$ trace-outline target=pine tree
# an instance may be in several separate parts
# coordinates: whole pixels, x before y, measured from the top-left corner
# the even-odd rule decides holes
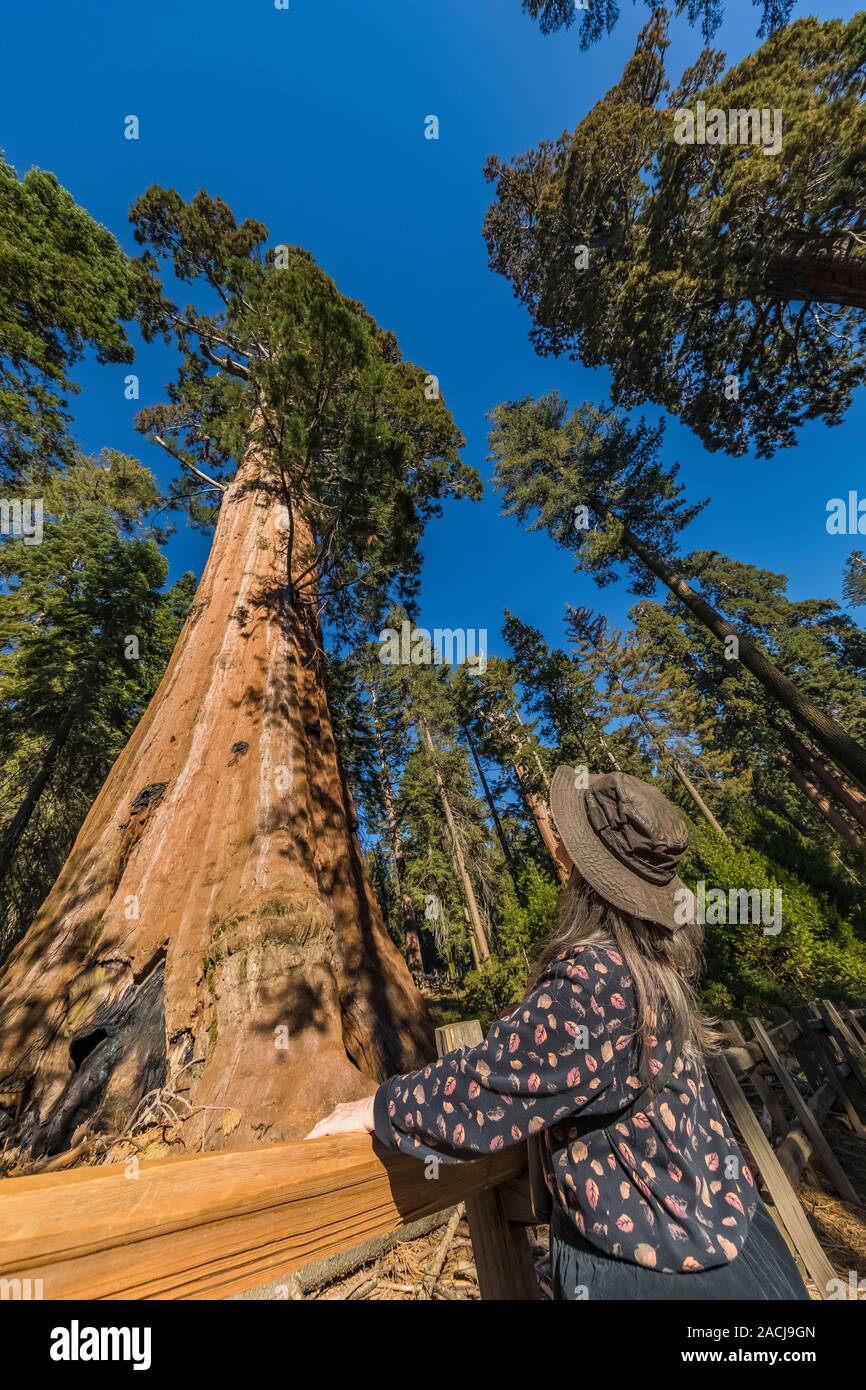
[[[611,717],[624,725],[654,773],[671,774],[678,780],[695,810],[721,835],[725,833],[712,810],[689,774],[687,762],[700,780],[707,777],[701,756],[699,729],[692,724],[677,737],[671,726],[673,713],[670,690],[661,675],[652,665],[633,634],[625,641],[616,629],[610,630],[602,615],[595,615],[587,607],[568,606],[565,626],[576,646],[579,659],[606,681]]]
[[[88,348],[103,362],[132,362],[133,353],[120,321],[134,318],[136,303],[136,280],[130,265],[110,233],[94,222],[50,173],[33,168],[20,180],[14,169],[0,157],[0,479],[41,481],[50,467],[72,461],[76,452],[70,435],[66,396],[77,390],[68,373]]]
[[[498,406],[492,414],[491,452],[496,461],[496,484],[505,494],[505,512],[529,524],[531,529],[546,529],[556,543],[577,553],[578,569],[592,573],[601,587],[614,580],[618,563],[627,565],[634,592],[650,595],[659,580],[724,647],[727,658],[753,674],[770,696],[861,788],[866,791],[866,748],[780,668],[748,633],[747,623],[734,624],[707,600],[664,556],[675,556],[675,537],[701,509],[684,501],[676,464],[667,468],[660,459],[663,425],[651,428],[642,421],[633,429],[615,410],[586,404],[569,415],[566,403],[554,392],[534,402],[531,398]],[[596,530],[588,526],[590,513],[599,520]]]
[[[507,611],[503,634],[512,651],[514,668],[528,708],[537,716],[542,736],[556,748],[557,760],[596,772],[634,769],[625,768],[631,749],[606,727],[610,717],[610,707],[596,686],[595,677],[587,665],[560,649],[551,649],[541,633]]]
[[[866,601],[866,558],[861,550],[854,550],[849,557],[843,580],[843,593],[846,603],[853,607],[863,605]]]
[[[463,726],[468,741],[475,739],[480,750],[503,766],[510,765],[513,770],[519,793],[534,823],[551,865],[561,881],[566,881],[570,871],[548,806],[549,772],[533,726],[525,723],[521,717],[515,684],[516,670],[513,665],[493,657],[484,672],[465,671],[456,688]]]
[[[723,55],[706,50],[671,92],[665,73],[667,17],[660,9],[646,26],[620,80],[573,131],[507,163],[491,157],[485,170],[498,192],[484,225],[492,268],[506,276],[533,318],[532,339],[542,353],[567,353],[588,365],[607,365],[612,375],[612,400],[626,408],[652,400],[682,418],[709,448],[740,454],[754,447],[761,457],[792,444],[804,420],[839,423],[864,375],[866,284],[861,193],[866,125],[862,55],[866,32],[866,14],[849,21],[802,19],[786,28],[725,74]],[[761,110],[781,119],[781,153],[748,141]],[[724,143],[701,142],[699,102],[724,116]],[[728,113],[738,122],[732,138]]]
[[[4,769],[4,812],[0,818],[0,955],[6,954],[44,898],[101,783],[158,684],[192,597],[191,575],[163,594],[167,565],[144,521],[160,497],[153,476],[134,460],[106,450],[96,462],[78,458],[65,472],[47,478],[42,541],[33,547],[16,538],[0,544],[0,700],[3,710],[0,756]]]
[[[671,595],[664,608],[643,602],[632,613],[639,642],[662,668],[669,683],[687,680],[691,705],[697,698],[702,712],[691,717],[700,733],[702,757],[717,765],[729,760],[737,775],[726,773],[719,793],[725,801],[752,792],[766,804],[802,825],[804,809],[799,797],[785,785],[788,777],[806,797],[818,819],[808,818],[815,834],[826,841],[827,823],[860,854],[866,801],[856,784],[840,776],[756,681],[733,668],[704,627]],[[717,555],[700,552],[683,560],[682,571],[700,578],[703,587],[773,653],[777,662],[806,692],[825,701],[863,737],[863,671],[844,659],[849,622],[830,601],[789,601],[785,578]],[[855,826],[839,815],[832,803],[854,818]]]

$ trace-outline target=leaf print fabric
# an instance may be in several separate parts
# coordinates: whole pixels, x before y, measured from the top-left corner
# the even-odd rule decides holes
[[[637,1072],[635,992],[621,956],[612,948],[583,945],[559,955],[531,994],[506,1017],[496,1021],[478,1047],[455,1051],[421,1069],[383,1082],[375,1097],[375,1134],[382,1143],[417,1158],[463,1162],[516,1144],[543,1130],[554,1184],[553,1199],[568,1222],[597,1248],[643,1267],[666,1272],[698,1271],[728,1263],[742,1249],[757,1202],[756,1188],[703,1069],[678,1058],[667,1087],[643,1111],[620,1123],[615,1116],[643,1087]],[[660,1072],[671,1044],[661,1025],[651,1069]],[[573,1120],[592,1115],[606,1128],[579,1136]]]

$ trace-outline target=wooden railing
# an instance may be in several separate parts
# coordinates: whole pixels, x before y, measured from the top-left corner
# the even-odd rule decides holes
[[[216,1299],[286,1279],[293,1271],[465,1201],[482,1298],[523,1300],[539,1294],[522,1226],[532,1223],[524,1178],[526,1155],[522,1145],[470,1163],[430,1165],[380,1150],[371,1137],[358,1135],[143,1162],[82,1168],[0,1182],[0,1283],[7,1298],[38,1280],[45,1299]],[[719,1097],[747,1146],[768,1191],[780,1227],[823,1297],[833,1270],[807,1222],[794,1190],[804,1163],[816,1162],[848,1201],[854,1195],[819,1128],[832,1105],[840,1106],[853,1130],[866,1133],[846,1087],[849,1076],[866,1086],[866,1038],[862,1011],[838,1011],[825,1003],[769,1031],[753,1026],[754,1042],[730,1027],[731,1047],[709,1066]],[[740,1080],[762,1097],[770,1110],[776,1147],[767,1140]],[[442,1030],[440,1049],[475,1040],[478,1024]],[[800,1075],[808,1077],[811,1093],[804,1095],[783,1059],[792,1054],[801,1058]]]
[[[518,1148],[468,1164],[437,1166],[437,1177],[425,1176],[425,1165],[411,1158],[378,1153],[370,1136],[347,1136],[139,1163],[136,1176],[127,1177],[122,1164],[10,1179],[0,1186],[0,1279],[40,1280],[44,1299],[219,1299],[288,1275],[292,1271],[462,1201],[520,1174],[526,1158]]]

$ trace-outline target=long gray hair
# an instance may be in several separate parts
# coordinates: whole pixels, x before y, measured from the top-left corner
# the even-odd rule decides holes
[[[552,960],[574,946],[585,944],[611,944],[622,957],[635,991],[640,1060],[639,1073],[645,1084],[652,1079],[649,1060],[654,1051],[657,1032],[663,1021],[672,1040],[673,1055],[694,1062],[717,1050],[720,1040],[713,1020],[703,1017],[693,988],[701,966],[703,930],[699,923],[687,924],[672,933],[618,909],[603,900],[575,869],[561,897],[558,926],[543,947],[531,975],[534,986]]]

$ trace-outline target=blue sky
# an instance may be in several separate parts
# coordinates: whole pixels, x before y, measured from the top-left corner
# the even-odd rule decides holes
[[[438,376],[448,404],[467,440],[465,456],[487,479],[485,413],[501,400],[557,388],[573,403],[606,397],[607,374],[533,354],[526,317],[507,284],[488,269],[480,225],[491,195],[481,170],[488,153],[510,156],[573,127],[620,74],[647,10],[623,0],[622,20],[613,35],[583,54],[574,31],[544,38],[514,0],[296,0],[283,12],[269,0],[147,0],[146,4],[44,1],[10,8],[2,21],[7,59],[0,97],[0,146],[20,174],[33,164],[53,171],[83,205],[132,251],[127,207],[152,182],[174,186],[187,198],[202,186],[226,200],[239,218],[255,216],[268,226],[271,241],[305,245],[337,282],[397,334],[404,353]],[[682,538],[685,548],[712,548],[789,575],[792,597],[840,597],[843,564],[858,538],[827,536],[826,500],[866,486],[861,443],[866,415],[862,391],[840,428],[807,427],[796,446],[769,462],[712,455],[673,420],[668,423],[667,457],[679,459],[690,496],[710,496],[710,505]],[[450,503],[426,535],[421,620],[429,626],[487,628],[495,652],[505,606],[559,641],[565,602],[589,603],[621,624],[632,600],[623,583],[600,592],[544,534],[529,535],[501,515],[497,496],[488,487],[482,504]],[[76,372],[83,391],[73,402],[78,439],[89,452],[106,445],[136,454],[166,482],[174,465],[132,429],[137,404],[124,400],[123,369],[87,363]],[[143,405],[163,399],[177,359],[172,348],[142,344],[136,356]],[[735,61],[756,45],[757,12],[744,0],[727,0],[728,15],[716,42]],[[208,543],[180,520],[169,550],[172,578],[188,567],[200,574]],[[675,74],[702,46],[698,32],[675,20],[668,63]],[[856,0],[798,4],[794,14],[851,17]],[[140,140],[123,139],[124,117],[139,116]],[[424,139],[425,116],[440,120],[440,140]]]

